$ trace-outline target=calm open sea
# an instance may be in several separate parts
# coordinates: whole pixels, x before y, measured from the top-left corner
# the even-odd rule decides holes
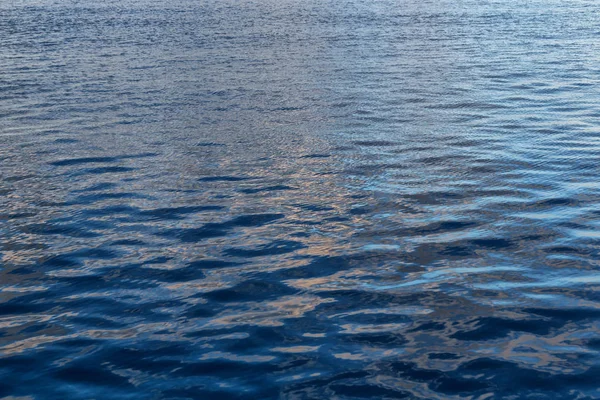
[[[600,399],[600,3],[595,0],[105,0],[10,0],[0,2],[0,398],[19,399],[480,399]]]

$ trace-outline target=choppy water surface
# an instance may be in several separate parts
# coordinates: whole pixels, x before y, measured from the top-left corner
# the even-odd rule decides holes
[[[352,399],[356,398],[473,399],[591,399],[600,397],[600,247],[600,5],[594,0],[478,1],[244,0],[104,1],[20,0],[0,3],[0,289],[0,395],[38,399]]]

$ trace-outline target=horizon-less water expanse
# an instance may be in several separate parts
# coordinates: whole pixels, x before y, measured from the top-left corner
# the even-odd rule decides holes
[[[600,6],[596,0],[361,0],[105,0],[14,0],[0,2],[0,398],[5,399],[594,399],[600,398]]]

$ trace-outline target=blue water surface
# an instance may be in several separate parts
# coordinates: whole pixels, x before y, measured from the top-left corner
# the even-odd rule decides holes
[[[0,3],[0,399],[474,399],[600,399],[600,4],[595,0],[104,0],[8,0]]]

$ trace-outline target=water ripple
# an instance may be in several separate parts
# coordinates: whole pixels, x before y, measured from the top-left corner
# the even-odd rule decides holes
[[[143,0],[105,1],[14,0],[0,5],[0,190],[0,398],[7,399],[249,399],[347,399],[370,398],[445,399],[597,399],[600,356],[598,276],[600,193],[597,179],[600,162],[598,4],[590,0],[510,2],[390,1],[249,2],[176,0],[164,5]]]

